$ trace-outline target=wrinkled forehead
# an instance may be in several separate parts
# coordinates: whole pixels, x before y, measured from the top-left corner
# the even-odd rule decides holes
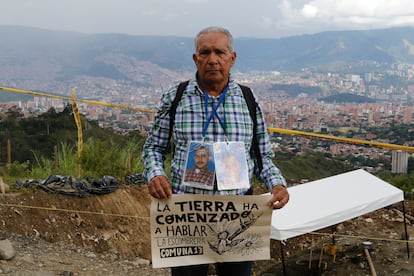
[[[224,33],[218,32],[211,32],[209,33],[201,34],[197,41],[195,47],[196,52],[197,52],[201,49],[208,48],[222,48],[225,50],[229,50],[230,52],[232,51],[230,43],[228,38]]]

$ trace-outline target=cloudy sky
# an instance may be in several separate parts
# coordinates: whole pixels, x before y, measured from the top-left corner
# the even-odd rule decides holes
[[[228,28],[235,37],[250,37],[275,38],[301,34],[311,34],[331,30],[337,30],[385,28],[397,26],[414,26],[414,0],[256,0],[103,0],[1,0],[0,5],[1,12],[0,25],[19,25],[61,30],[67,30],[86,33],[120,33],[136,35],[173,35],[193,37],[201,28],[212,25],[219,25]]]

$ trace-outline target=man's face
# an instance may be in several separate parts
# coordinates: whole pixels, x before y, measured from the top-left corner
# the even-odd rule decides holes
[[[206,85],[226,84],[232,67],[234,65],[236,58],[236,52],[231,52],[228,48],[228,39],[225,34],[218,32],[208,33],[201,36],[198,41],[196,52],[193,56],[193,59],[197,68],[199,80]]]
[[[241,168],[240,165],[239,161],[235,156],[231,155],[232,156],[226,156],[223,160],[224,171],[226,175],[232,179],[236,180],[239,177]]]
[[[203,149],[197,149],[194,156],[196,169],[197,168],[200,169],[206,169],[210,160],[210,157],[208,152],[206,149],[202,148]]]

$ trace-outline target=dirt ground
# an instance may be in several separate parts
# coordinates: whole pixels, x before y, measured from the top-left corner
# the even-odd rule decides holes
[[[92,196],[83,198],[49,193],[37,188],[0,196],[0,240],[9,239],[16,250],[16,258],[0,261],[0,274],[17,275],[169,275],[169,269],[152,269],[150,262],[151,256],[151,246],[149,226],[149,213],[150,199],[146,187],[130,186],[126,185],[109,194]],[[283,256],[279,241],[271,241],[271,260],[255,262],[254,273],[260,275],[373,275],[367,257],[371,259],[373,268],[378,275],[414,275],[414,219],[414,202],[406,202],[407,226],[410,237],[409,243],[404,242],[404,227],[401,204],[382,209],[337,225],[335,239],[330,234],[333,229],[323,229],[320,234],[309,234],[288,240],[283,247]],[[407,243],[410,255],[408,260]]]

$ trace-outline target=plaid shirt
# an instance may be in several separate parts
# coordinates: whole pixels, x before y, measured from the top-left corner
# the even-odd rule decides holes
[[[175,148],[174,158],[171,162],[171,181],[173,193],[211,194],[232,195],[244,194],[247,189],[229,190],[207,190],[181,185],[185,169],[187,146],[190,141],[201,141],[203,129],[208,117],[217,103],[219,98],[210,96],[207,115],[205,111],[205,98],[195,79],[191,79],[187,86],[177,107],[173,130],[173,136]],[[240,141],[244,143],[247,160],[250,184],[255,170],[254,161],[251,156],[250,149],[252,143],[253,125],[249,112],[240,87],[230,78],[224,103],[217,109],[218,118],[225,118],[227,131],[227,137],[229,141]],[[166,159],[170,118],[169,111],[177,90],[178,83],[163,94],[160,105],[156,115],[154,124],[144,146],[142,157],[145,165],[144,176],[148,182],[154,177],[160,175],[166,176],[163,163]],[[280,171],[272,162],[274,155],[270,144],[267,130],[261,109],[257,106],[257,138],[263,162],[263,169],[259,177],[267,186],[270,191],[274,185],[286,185],[286,182]],[[218,119],[214,116],[208,127],[205,138],[205,142],[209,143],[225,141],[225,133]]]
[[[215,175],[213,171],[210,171],[207,167],[207,169],[202,170],[195,168],[184,171],[186,172],[185,173],[184,182],[193,182],[200,183],[204,185],[208,185],[212,187],[214,180]]]

